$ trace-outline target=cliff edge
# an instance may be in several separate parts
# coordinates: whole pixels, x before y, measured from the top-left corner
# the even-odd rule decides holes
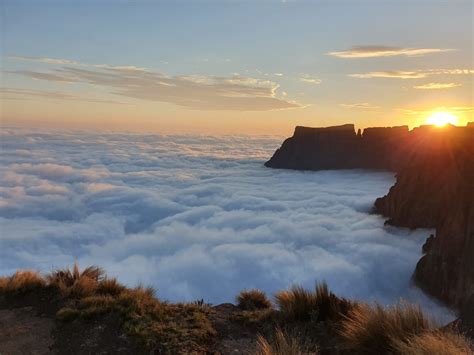
[[[409,131],[407,126],[383,128],[366,128],[362,134],[360,130],[356,134],[354,124],[345,124],[345,125],[322,128],[313,128],[297,126],[293,136],[285,140],[280,149],[277,150],[269,161],[265,163],[266,167],[305,170],[346,169],[360,168],[390,170],[395,171],[399,168],[399,164],[404,153],[405,142],[409,136]]]

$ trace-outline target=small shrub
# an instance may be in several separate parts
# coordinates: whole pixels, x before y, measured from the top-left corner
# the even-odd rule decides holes
[[[400,354],[407,355],[429,355],[433,354],[440,355],[471,355],[474,353],[472,345],[468,339],[462,335],[454,333],[450,331],[448,332],[435,331],[431,332],[426,332],[408,339],[402,340],[395,340],[394,345],[395,351]]]
[[[289,290],[277,292],[275,298],[281,313],[284,318],[290,320],[306,321],[313,320],[319,321],[338,320],[343,315],[348,313],[354,304],[345,299],[337,297],[330,291],[325,283],[317,284],[313,293],[301,287],[295,286]]]
[[[237,303],[239,308],[243,310],[250,311],[265,309],[271,308],[272,304],[263,291],[256,289],[250,290],[245,290],[241,292],[236,298]]]
[[[365,304],[354,307],[342,323],[341,334],[350,349],[358,353],[375,354],[380,354],[393,352],[396,343],[420,334],[433,328],[434,324],[430,320],[426,319],[419,307],[405,303],[401,303],[394,306],[385,308],[378,304],[371,306]]]
[[[286,335],[280,330],[282,329],[277,328],[273,337],[273,341],[269,341],[260,335],[257,340],[257,344],[256,355],[300,355],[317,354],[317,352],[311,352],[302,345],[300,339]]]
[[[30,270],[20,270],[11,276],[1,278],[0,283],[0,290],[9,293],[13,293],[24,292],[41,288],[45,287],[47,284],[45,280],[38,272]]]

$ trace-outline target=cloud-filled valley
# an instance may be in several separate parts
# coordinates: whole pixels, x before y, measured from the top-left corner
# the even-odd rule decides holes
[[[420,254],[421,247],[430,230],[412,231],[383,226],[383,218],[369,213],[375,198],[385,194],[394,181],[393,174],[381,172],[346,171],[299,172],[264,168],[263,163],[280,144],[280,138],[254,137],[167,136],[138,134],[106,134],[78,132],[44,133],[4,128],[1,136],[2,146],[0,173],[0,274],[9,274],[20,268],[32,268],[46,271],[72,264],[76,258],[81,266],[96,264],[104,267],[109,274],[132,286],[140,283],[154,285],[159,297],[174,301],[202,299],[212,303],[229,302],[244,288],[258,287],[270,293],[297,283],[311,288],[316,280],[325,280],[337,294],[364,300],[391,303],[402,297],[419,302],[438,315],[447,313],[410,284],[410,278]]]

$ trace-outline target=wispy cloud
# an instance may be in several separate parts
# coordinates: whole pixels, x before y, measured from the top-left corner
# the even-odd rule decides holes
[[[22,60],[45,61],[49,64],[57,65],[57,67],[48,71],[19,70],[8,72],[13,74],[25,76],[34,79],[56,82],[83,83],[109,88],[111,94],[119,95],[138,99],[170,103],[192,109],[209,110],[262,111],[302,107],[298,103],[277,97],[276,92],[279,87],[277,83],[271,81],[237,75],[225,77],[196,75],[183,75],[169,76],[163,73],[143,68],[132,66],[115,66],[104,64],[87,64],[74,61],[36,57],[17,57],[11,57]]]
[[[356,74],[350,74],[349,76],[357,78],[391,78],[406,79],[410,79],[425,78],[426,74],[422,72],[412,71],[375,71],[373,72],[364,73]]]
[[[369,79],[372,78],[386,78],[409,79],[414,79],[425,78],[434,75],[467,75],[474,74],[474,69],[428,69],[426,70],[404,71],[393,70],[391,71],[377,71],[362,73],[349,74],[350,77]]]
[[[369,58],[378,57],[401,56],[421,56],[429,54],[446,52],[455,50],[453,49],[427,48],[411,48],[395,47],[379,45],[371,45],[367,46],[355,46],[350,49],[341,51],[333,51],[326,54],[329,55],[341,58]]]
[[[369,103],[363,102],[365,103],[343,103],[339,105],[342,106],[342,107],[352,109],[369,110],[375,110],[381,108],[378,106],[376,106]]]
[[[115,70],[132,71],[142,71],[146,70],[145,68],[133,66],[117,66],[105,64],[90,64],[71,60],[58,58],[41,57],[23,56],[9,56],[8,58],[14,60],[36,62],[45,64],[58,65],[69,65],[74,66],[93,67],[98,68]]]
[[[0,88],[0,94],[2,97],[2,99],[25,99],[33,97],[39,97],[49,99],[63,100],[80,101],[98,103],[121,104],[126,104],[128,103],[115,100],[109,100],[80,95],[61,92],[42,90],[34,90],[14,88]]]
[[[461,86],[461,84],[457,83],[452,83],[454,82],[448,83],[438,83],[432,82],[434,83],[430,83],[414,86],[415,89],[431,90],[434,89],[446,89],[453,88]]]
[[[316,77],[312,77],[312,76],[308,74],[304,74],[299,80],[302,82],[308,83],[310,84],[317,85],[322,83],[322,80]]]

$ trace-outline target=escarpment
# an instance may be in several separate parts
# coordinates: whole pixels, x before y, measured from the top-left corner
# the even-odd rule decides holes
[[[265,163],[266,167],[305,170],[344,169],[362,168],[375,169],[396,170],[404,152],[404,142],[409,134],[408,126],[404,126],[388,128],[367,128],[362,136],[360,130],[356,135],[353,123],[345,125],[323,128],[296,127],[293,136],[285,140],[280,149],[276,151],[271,159]]]
[[[425,291],[451,305],[458,307],[469,322],[474,322],[473,306],[474,294],[474,123],[463,127],[447,126],[443,128],[424,126],[409,131],[406,126],[390,128],[372,128],[356,133],[353,125],[324,128],[297,127],[293,136],[285,141],[282,146],[265,165],[274,168],[286,168],[302,170],[347,169],[355,168],[388,170],[396,172],[397,180],[386,196],[375,200],[375,211],[389,218],[387,223],[397,226],[412,228],[436,228],[436,234],[430,237],[423,249],[424,254],[418,263],[414,275],[415,282]]]

